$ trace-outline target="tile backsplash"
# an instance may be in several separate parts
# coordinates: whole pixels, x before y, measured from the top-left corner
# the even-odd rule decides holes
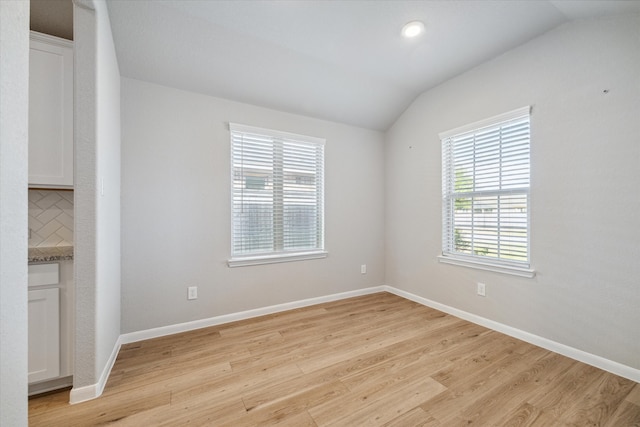
[[[29,189],[28,194],[29,203],[28,210],[29,242],[29,247],[73,246],[74,207],[73,191],[55,190],[41,190]]]

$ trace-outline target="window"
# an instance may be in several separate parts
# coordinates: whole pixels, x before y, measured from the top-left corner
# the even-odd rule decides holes
[[[230,267],[324,257],[324,191],[324,139],[230,123],[232,174],[232,245]]]
[[[454,264],[533,277],[529,259],[530,119],[529,106],[502,115],[440,134],[442,145],[443,179],[443,240],[441,261]]]

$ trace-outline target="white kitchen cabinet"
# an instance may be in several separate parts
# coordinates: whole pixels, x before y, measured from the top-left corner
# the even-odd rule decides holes
[[[29,186],[39,188],[72,188],[74,167],[73,142],[73,43],[67,40],[31,31],[30,42],[29,90]]]
[[[48,288],[45,289],[28,290],[28,379],[29,383],[55,378],[60,375],[60,324],[59,301],[59,288]]]

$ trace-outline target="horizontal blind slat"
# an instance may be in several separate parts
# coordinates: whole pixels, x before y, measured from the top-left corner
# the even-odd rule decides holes
[[[315,138],[311,141],[297,140],[282,132],[265,130],[253,132],[250,127],[242,125],[231,125],[232,163],[232,255],[249,255],[292,251],[323,249],[323,191],[324,141]]]
[[[476,257],[487,257],[526,263],[528,259],[528,194],[530,167],[530,132],[529,115],[524,115],[499,123],[488,124],[484,120],[482,128],[442,138],[443,236],[443,254],[464,254]]]

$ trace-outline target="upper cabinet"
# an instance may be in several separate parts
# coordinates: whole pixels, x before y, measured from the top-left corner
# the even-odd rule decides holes
[[[73,42],[32,31],[30,38],[29,115],[29,186],[40,188],[73,188],[74,157],[73,146]]]

